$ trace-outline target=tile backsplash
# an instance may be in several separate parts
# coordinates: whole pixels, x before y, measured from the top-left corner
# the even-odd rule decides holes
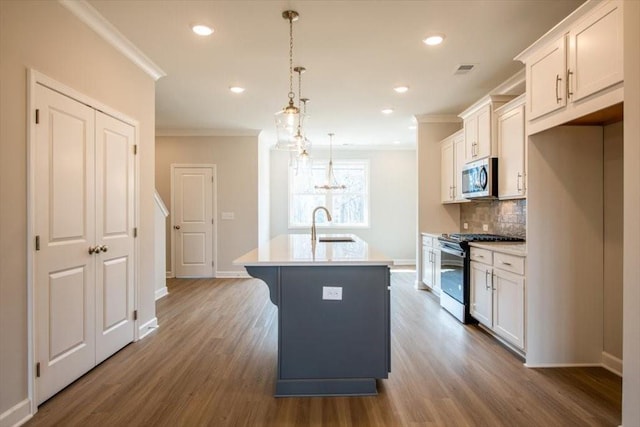
[[[469,202],[460,205],[460,230],[464,233],[491,233],[526,238],[526,199],[520,199],[516,200]],[[488,230],[483,230],[483,224],[488,225]],[[463,228],[464,223],[468,223],[468,229]]]

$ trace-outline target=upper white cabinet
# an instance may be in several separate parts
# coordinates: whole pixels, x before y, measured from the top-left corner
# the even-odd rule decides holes
[[[516,58],[526,65],[527,120],[529,121],[529,134],[533,134],[607,108],[623,101],[623,29],[622,24],[623,2],[619,0],[609,0],[602,2],[588,1],[534,44]]]
[[[463,119],[464,125],[465,163],[497,155],[496,127],[495,110],[513,98],[513,96],[503,95],[488,95],[477,102],[459,115]]]
[[[500,108],[496,110],[497,118],[498,144],[499,170],[498,195],[500,199],[507,199],[524,198],[526,194],[526,174],[525,113],[525,95],[522,95]]]
[[[465,163],[465,139],[463,130],[461,130],[441,141],[441,199],[442,203],[457,203],[467,201],[462,195],[462,167]]]

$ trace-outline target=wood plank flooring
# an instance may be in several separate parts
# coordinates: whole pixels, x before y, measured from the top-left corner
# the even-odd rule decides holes
[[[157,313],[160,327],[148,337],[126,347],[41,406],[28,426],[430,426],[618,426],[621,421],[621,379],[601,368],[527,369],[518,358],[477,327],[461,325],[439,307],[437,299],[428,292],[413,289],[415,273],[392,273],[392,370],[389,379],[378,381],[379,395],[374,397],[274,398],[277,348],[277,309],[270,302],[266,285],[256,280],[172,280],[168,282],[170,294],[158,302]]]

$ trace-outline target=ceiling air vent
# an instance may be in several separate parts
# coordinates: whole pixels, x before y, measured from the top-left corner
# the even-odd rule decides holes
[[[476,64],[462,64],[457,66],[454,72],[457,75],[464,74],[468,73],[474,69],[475,65]]]

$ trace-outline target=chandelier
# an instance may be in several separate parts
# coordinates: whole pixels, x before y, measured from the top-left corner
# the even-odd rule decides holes
[[[335,176],[333,168],[332,155],[332,142],[334,133],[329,133],[330,140],[329,149],[329,162],[327,171],[325,184],[321,185],[315,185],[314,188],[320,190],[343,190],[347,188],[344,184],[339,185]]]

